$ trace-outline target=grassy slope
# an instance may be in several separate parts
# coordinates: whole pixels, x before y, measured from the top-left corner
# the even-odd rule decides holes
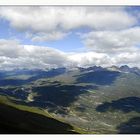
[[[17,134],[39,134],[74,134],[79,132],[74,132],[73,127],[61,121],[59,121],[53,118],[41,110],[37,108],[32,107],[32,108],[25,106],[20,105],[16,105],[10,102],[9,102],[7,98],[3,96],[1,96],[0,99],[0,133]]]

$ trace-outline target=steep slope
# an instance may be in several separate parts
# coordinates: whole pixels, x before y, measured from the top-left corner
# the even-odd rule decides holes
[[[0,134],[74,134],[78,133],[73,131],[74,129],[73,127],[67,124],[46,116],[31,112],[27,111],[20,110],[8,105],[0,103]]]

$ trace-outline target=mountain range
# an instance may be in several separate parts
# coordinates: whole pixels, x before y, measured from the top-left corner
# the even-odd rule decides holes
[[[36,124],[37,128],[40,128],[39,123],[41,122],[41,127],[44,127],[38,131],[29,131],[30,127],[26,127],[32,123],[31,117],[26,116],[28,121],[22,122],[22,119],[17,122],[14,119],[14,117],[10,117],[9,113],[1,113],[0,116],[2,119],[6,114],[6,118],[5,122],[0,119],[0,125],[7,127],[7,121],[10,121],[11,126],[10,127],[14,126],[18,123],[18,127],[15,128],[21,130],[18,132],[27,133],[61,133],[80,133],[101,134],[132,133],[140,133],[140,88],[140,69],[136,67],[131,67],[124,65],[119,67],[115,66],[108,67],[94,66],[85,68],[81,67],[77,67],[73,69],[64,68],[57,68],[48,70],[34,69],[36,70],[21,69],[23,70],[18,69],[9,71],[0,71],[0,100],[1,106],[8,106],[4,108],[9,112],[9,110],[13,110],[18,114],[22,114],[22,111],[26,111],[34,115],[33,113],[42,115],[56,120],[60,124],[65,123],[71,130],[67,131],[67,128],[63,128],[61,132],[56,129],[50,127],[51,131],[49,131],[49,127],[45,130],[45,124],[47,123],[51,126],[51,121],[45,123],[45,119],[43,124],[39,117],[34,119],[38,121]],[[12,133],[11,128],[7,133]],[[5,132],[7,131],[2,131],[1,127],[0,133]],[[27,125],[25,128],[25,124]]]

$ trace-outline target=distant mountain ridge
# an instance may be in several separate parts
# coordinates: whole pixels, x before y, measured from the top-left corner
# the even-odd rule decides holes
[[[130,67],[126,65],[123,65],[119,67],[120,66],[117,66],[113,65],[109,67],[95,66],[97,65],[85,68],[83,67],[78,67],[71,69],[63,67],[58,68],[46,69],[47,70],[41,69],[34,69],[30,70],[26,69],[22,69],[8,70],[10,71],[6,70],[7,71],[3,70],[0,70],[0,79],[2,79],[8,76],[12,76],[25,75],[30,75],[41,78],[42,77],[51,77],[66,73],[67,72],[69,72],[79,70],[80,72],[93,71],[115,71],[129,73],[127,72],[134,73],[140,75],[140,69],[137,67]]]
[[[106,70],[111,71],[126,72],[127,74],[127,72],[134,73],[140,75],[140,69],[138,67],[134,67],[130,68],[129,66],[125,65],[119,66],[121,67],[113,65],[109,67],[106,67],[96,66],[85,68],[79,67],[79,69],[81,72],[86,71],[102,71]]]
[[[128,72],[139,72],[140,70],[140,68],[136,67],[130,67],[127,65],[118,66],[114,65],[106,67],[99,66],[93,65],[95,66],[83,67],[68,68],[64,67],[57,68],[47,69],[39,69],[41,68],[35,69],[21,69],[5,70],[0,70],[0,78],[1,78],[3,74],[8,73],[10,73],[15,72],[13,73],[17,75],[26,74],[31,75],[36,73],[45,72],[52,72],[63,73],[67,71],[72,71],[78,69],[82,72],[85,71],[92,71],[92,70],[96,71],[107,70],[113,71]]]
[[[134,67],[130,68],[129,66],[125,65],[118,67],[120,66],[111,65],[113,66],[108,67],[94,66],[85,68],[81,67],[78,67],[74,69],[64,68],[66,67],[55,68],[48,70],[35,69],[31,70],[25,69],[19,69],[7,71],[0,71],[0,86],[13,85],[18,86],[30,83],[43,78],[50,78],[55,77],[66,74],[70,73],[74,73],[78,72],[79,74],[90,73],[86,76],[89,80],[91,78],[99,79],[99,77],[107,77],[112,74],[127,73],[133,73],[139,76],[140,76],[140,69],[136,67]],[[96,78],[95,77],[96,74]]]

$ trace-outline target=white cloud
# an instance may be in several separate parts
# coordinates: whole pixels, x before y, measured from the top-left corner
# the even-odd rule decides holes
[[[138,51],[134,52],[123,52],[118,54],[110,55],[112,54],[103,53],[99,53],[90,51],[83,53],[76,53],[69,55],[69,58],[70,60],[76,62],[74,63],[75,65],[73,66],[83,67],[87,67],[97,65],[95,66],[100,66],[107,67],[113,65],[119,66],[123,65],[127,65],[132,67],[137,66],[135,67],[140,67],[140,54],[139,56],[140,48]]]
[[[118,65],[127,64],[132,66],[136,66],[140,67],[140,55],[139,57],[140,48],[136,46],[140,45],[140,29],[137,25],[137,19],[129,13],[122,7],[85,7],[78,6],[56,7],[34,6],[30,7],[26,6],[18,7],[8,6],[6,7],[0,7],[0,17],[8,21],[9,21],[10,26],[21,32],[24,32],[26,36],[25,37],[29,38],[34,42],[51,41],[58,40],[62,39],[74,31],[75,29],[90,28],[90,32],[86,33],[80,33],[81,38],[87,48],[87,52],[79,53],[66,53],[53,48],[37,46],[29,45],[21,45],[18,41],[14,40],[10,40],[0,39],[0,69],[28,68],[30,69],[39,68],[43,69],[47,68],[69,66],[71,67],[80,66],[88,67],[86,66],[99,65],[103,66]],[[66,45],[61,47],[67,47]]]
[[[139,51],[139,48],[137,47],[136,46],[140,44],[140,28],[138,27],[134,27],[136,28],[131,28],[123,30],[115,31],[95,31],[88,33],[84,34],[80,34],[81,38],[82,38],[84,43],[86,47],[92,50],[97,52],[111,53],[117,53],[126,52]]]
[[[102,66],[120,65],[127,64],[131,66],[136,66],[140,67],[140,57],[139,55],[140,49],[131,51],[127,51],[119,53],[113,54],[113,55],[109,53],[103,53],[90,51],[81,53],[73,53],[75,52],[67,53],[55,49],[47,47],[28,45],[23,45],[18,42],[14,40],[8,40],[0,39],[0,69],[24,69],[22,68],[31,69],[47,69],[61,67],[86,67],[95,65]]]
[[[6,6],[8,7],[0,7],[0,16],[5,19],[9,21],[11,26],[20,31],[29,32],[39,34],[37,37],[33,37],[32,40],[40,41],[45,40],[55,40],[60,39],[66,35],[69,35],[64,33],[77,28],[86,27],[91,28],[97,30],[118,30],[130,27],[136,24],[137,24],[137,22],[136,18],[131,15],[127,13],[123,7],[100,7],[92,6],[94,7],[78,6],[79,7],[73,6],[58,7],[44,6],[41,7],[37,6],[16,7],[10,6],[11,7]],[[56,36],[54,33],[57,31]],[[40,38],[42,37],[43,39]]]
[[[67,36],[67,35],[71,33],[66,33],[58,31],[53,31],[55,32],[47,33],[40,33],[36,35],[31,35],[31,39],[33,42],[37,42],[50,41],[60,40]]]
[[[104,57],[98,60],[103,60],[106,62],[102,62],[99,64],[104,65],[104,64],[111,65],[122,65],[126,64],[132,66],[136,66],[140,67],[140,46],[139,48],[140,42],[140,28],[138,27],[134,27],[128,29],[116,31],[93,31],[89,33],[81,34],[80,35],[81,39],[82,37],[83,42],[85,45],[89,50],[90,51],[92,51],[98,54],[106,54],[103,56],[107,56],[104,58]],[[107,58],[109,59],[106,59]]]
[[[18,41],[14,40],[10,40],[0,39],[0,56],[8,56],[10,58],[15,58],[19,56],[19,55],[23,53],[23,52],[20,46]]]
[[[110,57],[104,53],[99,53],[88,51],[90,52],[76,53],[72,53],[68,55],[70,56],[68,56],[70,60],[75,62],[76,66],[83,67],[87,67],[95,65],[96,65],[100,66],[98,65],[106,66],[110,64],[109,61],[110,61]]]
[[[34,69],[38,69],[38,68],[42,69],[56,67],[62,67],[68,64],[69,64],[69,62],[66,54],[65,53],[58,50],[47,47],[43,47],[30,45],[22,45],[15,41],[1,39],[0,42],[0,69],[13,69],[18,68],[23,69],[21,68]]]

